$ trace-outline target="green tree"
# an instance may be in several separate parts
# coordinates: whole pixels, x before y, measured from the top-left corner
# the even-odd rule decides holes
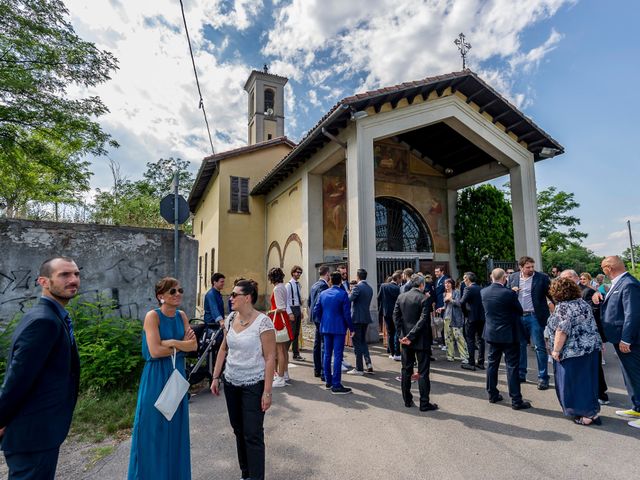
[[[631,249],[630,247],[625,249],[622,253],[621,257],[630,267],[632,258],[631,253]],[[635,245],[635,240],[634,242],[634,250],[633,248],[635,263],[636,261],[636,265],[640,264],[640,245]]]
[[[109,53],[98,49],[91,43],[80,39],[67,19],[69,13],[61,0],[0,0],[0,113],[0,172],[12,174],[5,187],[4,178],[0,199],[7,215],[15,215],[31,200],[57,202],[75,198],[88,188],[89,173],[86,162],[80,160],[86,154],[103,155],[108,145],[118,146],[94,119],[108,111],[99,97],[69,98],[68,87],[81,88],[91,87],[107,81],[117,66],[117,60]]]
[[[550,187],[539,192],[537,197],[539,224],[540,239],[543,252],[550,251],[560,251],[580,243],[582,239],[586,238],[588,234],[578,231],[576,227],[580,226],[580,219],[569,213],[581,205],[574,199],[574,194],[562,191],[558,191],[555,187]]]
[[[600,265],[603,258],[594,254],[592,251],[581,245],[577,244],[570,244],[568,247],[561,250],[546,250],[542,252],[543,267],[546,272],[550,271],[552,266],[558,266],[561,270],[568,269],[574,269],[579,274],[583,272],[587,272],[594,276],[601,272]]]
[[[456,247],[456,258],[459,271],[471,271],[484,278],[487,258],[502,259],[513,259],[515,255],[514,250],[512,217],[511,206],[501,191],[492,185],[481,185],[465,189],[458,194],[456,221],[454,232]]]
[[[193,176],[189,171],[189,162],[178,159],[170,158],[147,163],[147,167],[142,180],[132,181],[122,177],[117,163],[111,162],[111,168],[114,179],[114,187],[110,190],[102,191],[98,189],[94,206],[94,221],[106,224],[161,228],[172,228],[160,215],[159,208],[160,200],[167,194],[172,192],[171,185],[174,169],[179,167],[179,192],[185,193],[189,192],[194,181]],[[183,227],[186,232],[190,232],[190,226],[187,222]]]

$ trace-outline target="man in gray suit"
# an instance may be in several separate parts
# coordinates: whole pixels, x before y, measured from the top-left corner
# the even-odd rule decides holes
[[[356,358],[356,365],[354,369],[348,371],[347,374],[352,375],[364,375],[363,356],[366,363],[366,373],[373,373],[373,369],[370,355],[366,339],[366,335],[369,325],[372,321],[370,310],[370,306],[373,295],[373,289],[366,281],[367,275],[367,271],[363,269],[357,269],[357,276],[358,283],[352,287],[349,299],[352,303],[352,319],[355,329],[353,336],[353,341]]]
[[[405,407],[415,407],[411,390],[411,378],[417,357],[418,375],[419,373],[418,384],[420,395],[420,411],[436,410],[438,405],[430,402],[430,382],[429,378],[430,350],[432,339],[430,324],[430,314],[429,310],[430,304],[424,293],[425,284],[423,275],[414,274],[411,279],[412,288],[408,291],[400,294],[396,302],[393,315],[402,350],[402,364],[401,387]]]

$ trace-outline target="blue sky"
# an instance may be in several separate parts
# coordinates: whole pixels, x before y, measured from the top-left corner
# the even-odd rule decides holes
[[[216,151],[221,151],[246,144],[246,94],[242,89],[250,70],[268,62],[273,73],[288,76],[286,119],[286,134],[296,142],[339,99],[360,91],[458,70],[462,67],[453,40],[463,30],[472,46],[468,65],[515,104],[567,149],[564,155],[537,164],[538,189],[552,186],[575,193],[582,230],[590,234],[584,243],[599,254],[618,254],[627,246],[626,219],[631,219],[637,244],[640,238],[640,194],[637,189],[639,152],[633,146],[640,102],[633,88],[639,81],[639,48],[633,35],[640,8],[634,1],[609,2],[564,0],[428,0],[366,0],[345,2],[336,0],[183,0]],[[175,155],[192,162],[194,172],[210,150],[200,111],[178,1],[128,2],[117,0],[67,0],[73,24],[80,35],[117,55],[121,67],[110,82],[90,91],[101,96],[112,112],[100,120],[122,147],[109,153],[129,178],[139,178],[147,162]],[[93,187],[108,188],[112,182],[106,159],[93,159]]]

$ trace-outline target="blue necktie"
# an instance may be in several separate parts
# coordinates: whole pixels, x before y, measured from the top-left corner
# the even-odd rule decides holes
[[[75,344],[75,339],[72,321],[69,315],[70,314],[67,314],[64,320],[65,320],[67,327],[68,328],[71,341],[72,344]]]

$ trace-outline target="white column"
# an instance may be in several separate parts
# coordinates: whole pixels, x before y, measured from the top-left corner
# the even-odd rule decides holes
[[[374,296],[370,307],[373,320],[372,326],[368,332],[367,341],[378,341],[377,304],[376,296],[377,288],[375,230],[375,195],[373,149],[373,139],[364,135],[362,129],[356,126],[347,140],[347,157],[346,162],[348,229],[348,247],[349,273],[350,279],[354,279],[357,269],[364,268],[368,273],[367,281],[374,291]]]
[[[510,167],[510,181],[515,249],[516,259],[526,255],[531,257],[535,260],[537,269],[542,269],[541,247],[539,237],[535,172],[533,158],[529,158],[527,162],[520,162],[519,166]]]
[[[456,222],[457,202],[457,190],[448,189],[447,192],[448,227],[449,231],[450,259],[450,272],[448,272],[452,278],[457,279],[459,275],[458,272],[456,258],[456,248],[454,236],[454,230]]]
[[[306,287],[305,291],[310,293],[312,284],[318,279],[316,264],[320,263],[324,260],[323,255],[323,227],[322,216],[318,210],[318,206],[323,205],[322,192],[322,177],[319,175],[303,174],[301,183],[302,203],[302,218],[303,244],[302,248],[303,262],[305,276],[302,278]]]

